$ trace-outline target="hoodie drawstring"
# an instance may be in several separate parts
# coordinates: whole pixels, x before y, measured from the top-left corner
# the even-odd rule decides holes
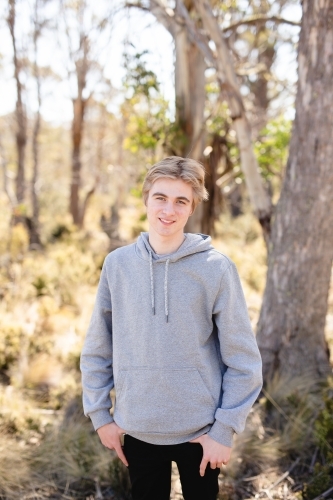
[[[168,322],[168,268],[170,260],[171,259],[167,259],[165,267],[164,289],[165,306],[165,310],[166,322]]]
[[[153,270],[152,253],[153,252],[149,251],[149,255],[150,273],[150,280],[151,296],[152,312],[154,316],[155,314],[155,308],[154,291],[154,287]]]
[[[150,276],[150,282],[151,298],[152,312],[154,316],[155,314],[155,309],[154,286],[153,263],[152,253],[149,249],[149,254]],[[165,266],[164,289],[164,300],[165,310],[166,322],[168,322],[168,314],[169,316],[168,309],[168,268],[170,260],[171,259],[167,259]]]

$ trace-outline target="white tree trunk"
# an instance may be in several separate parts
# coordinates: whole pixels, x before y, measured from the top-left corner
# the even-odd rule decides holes
[[[222,83],[222,88],[226,94],[237,137],[241,158],[241,167],[243,171],[251,203],[264,231],[264,236],[268,238],[270,230],[270,222],[272,210],[271,201],[265,188],[258,167],[258,163],[253,150],[250,125],[247,119],[242,97],[240,93],[236,74],[231,56],[222,32],[219,27],[216,19],[213,14],[212,9],[207,0],[194,0],[197,8],[201,16],[205,30],[208,32],[216,47],[216,67],[219,79]]]

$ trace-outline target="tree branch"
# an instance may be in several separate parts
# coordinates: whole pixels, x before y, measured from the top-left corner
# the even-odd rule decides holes
[[[254,25],[260,23],[273,22],[277,24],[288,24],[293,26],[300,27],[301,25],[299,22],[288,20],[279,16],[272,16],[268,17],[264,15],[257,15],[255,16],[251,16],[247,18],[237,22],[230,24],[229,26],[222,29],[223,32],[227,32],[231,30],[235,30],[239,27],[245,25]]]
[[[207,39],[199,32],[195,24],[189,15],[188,11],[184,5],[183,1],[179,0],[179,8],[178,12],[179,12],[181,16],[181,20],[176,19],[177,22],[184,22],[188,30],[188,34],[192,42],[196,44],[203,54],[205,58],[206,58],[212,63],[215,68],[216,66],[216,60],[215,56],[213,52],[209,46]]]
[[[137,8],[147,12],[151,12],[155,16],[159,23],[163,25],[174,38],[174,21],[175,23],[174,17],[173,10],[165,6],[161,0],[150,0],[148,7],[144,6],[141,2],[126,2],[124,7]]]

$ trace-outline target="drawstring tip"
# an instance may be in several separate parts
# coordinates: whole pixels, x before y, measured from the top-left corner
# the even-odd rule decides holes
[[[166,321],[168,324],[168,315],[166,315]]]
[[[155,307],[153,307],[152,310],[153,315],[155,315]]]

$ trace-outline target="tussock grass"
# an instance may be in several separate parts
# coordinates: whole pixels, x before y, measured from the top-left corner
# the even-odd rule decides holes
[[[31,472],[29,467],[28,452],[26,448],[21,445],[14,439],[0,432],[0,497],[6,499],[17,499],[22,498],[23,491],[29,486],[31,479]]]
[[[107,480],[110,470],[110,463],[114,457],[111,451],[104,448],[99,441],[98,437],[91,428],[90,424],[75,419],[58,427],[46,430],[45,436],[41,444],[35,451],[34,456],[30,458],[31,467],[39,480],[56,480],[59,484],[63,485],[84,479],[89,479],[94,480],[97,478]]]
[[[121,498],[126,498],[129,493],[129,483],[127,470],[116,457],[114,452],[103,447],[89,420],[84,417],[79,398],[75,398],[68,406],[61,424],[45,430],[44,438],[41,443],[29,457],[29,463],[36,483],[40,485],[52,484],[60,491],[64,490],[74,492],[85,491],[89,484],[91,489],[93,484],[98,489],[112,486],[113,492],[119,492]]]
[[[94,302],[99,272],[109,244],[105,234],[96,229],[100,212],[88,217],[89,231],[76,231],[68,221],[56,217],[47,219],[43,236],[44,247],[42,251],[29,252],[26,230],[20,226],[8,233],[6,225],[0,220],[0,380],[0,496],[7,500],[19,498],[95,498],[100,488],[105,497],[129,498],[129,487],[127,471],[111,452],[103,447],[88,420],[83,417],[79,395],[69,406],[73,397],[80,394],[79,354]],[[221,475],[221,500],[240,500],[264,496],[262,489],[272,484],[299,458],[299,462],[289,477],[272,494],[272,498],[315,499],[333,479],[331,448],[333,444],[332,387],[317,386],[310,377],[289,378],[281,375],[272,380],[250,414],[245,432],[236,439],[231,462]],[[226,254],[236,263],[243,284],[253,328],[258,319],[265,282],[266,266],[266,249],[262,239],[260,226],[250,211],[235,219],[224,213],[217,226],[216,248]],[[121,212],[121,237],[130,239],[147,225],[139,202],[133,200]],[[328,314],[333,312],[333,296],[331,291]],[[328,320],[328,331],[332,329]]]

